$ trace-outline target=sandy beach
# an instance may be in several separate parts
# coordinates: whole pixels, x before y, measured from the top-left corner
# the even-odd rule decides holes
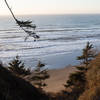
[[[46,83],[48,84],[47,88],[46,86],[44,90],[47,92],[51,92],[56,93],[64,89],[64,85],[68,79],[68,78],[70,74],[71,73],[75,71],[76,70],[75,67],[65,67],[67,68],[59,69],[49,70],[50,77],[47,81],[46,79]]]
[[[64,85],[68,79],[68,78],[70,74],[71,73],[75,72],[76,68],[71,66],[70,66],[68,67],[67,67],[59,69],[53,69],[48,71],[48,72],[50,76],[50,78],[45,81],[47,83],[47,87],[44,88],[45,91],[48,92],[56,93],[59,92],[64,89]],[[30,78],[34,75],[32,74],[24,78],[27,80],[32,79]],[[29,81],[32,83],[33,85],[33,81]]]

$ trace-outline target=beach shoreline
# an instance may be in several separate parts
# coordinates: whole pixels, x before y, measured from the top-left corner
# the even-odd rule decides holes
[[[68,67],[58,69],[54,69],[48,70],[48,72],[50,76],[50,78],[46,80],[45,79],[45,83],[48,85],[44,88],[44,91],[51,93],[56,93],[60,92],[65,89],[64,86],[65,83],[66,85],[66,81],[69,79],[69,75],[74,72],[76,71],[76,67],[74,66],[66,66]],[[33,75],[35,74],[32,74],[24,78],[27,80],[29,80],[32,76]],[[29,82],[34,85],[33,83],[34,83],[31,79]]]

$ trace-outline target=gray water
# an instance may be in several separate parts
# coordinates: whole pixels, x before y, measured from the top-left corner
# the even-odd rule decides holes
[[[70,64],[73,65],[79,64],[79,63],[76,59],[76,57],[80,55],[82,50],[86,44],[87,41],[89,41],[95,45],[93,46],[97,49],[99,48],[100,42],[100,15],[94,15],[90,14],[92,15],[45,15],[17,16],[18,19],[23,20],[32,20],[37,26],[36,32],[40,35],[41,38],[36,42],[34,42],[34,39],[30,37],[25,43],[24,38],[28,35],[22,31],[16,24],[12,17],[10,16],[1,16],[0,19],[0,59],[6,64],[11,60],[18,54],[25,63],[27,67],[34,67],[39,60],[40,60],[46,64],[48,68],[59,68],[64,67]]]

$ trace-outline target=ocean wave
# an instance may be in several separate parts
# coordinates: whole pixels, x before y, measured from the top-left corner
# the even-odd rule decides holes
[[[85,31],[90,30],[91,31],[96,30],[100,30],[100,28],[71,28],[73,29],[69,28],[61,28],[63,29],[57,28],[59,29],[43,29],[35,31],[37,32],[55,32],[66,31],[64,32],[69,31]]]

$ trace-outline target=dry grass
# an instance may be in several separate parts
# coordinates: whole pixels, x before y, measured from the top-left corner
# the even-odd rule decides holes
[[[89,69],[86,75],[87,81],[86,91],[83,93],[84,94],[80,96],[79,100],[100,100],[100,53],[91,63],[89,66]]]

